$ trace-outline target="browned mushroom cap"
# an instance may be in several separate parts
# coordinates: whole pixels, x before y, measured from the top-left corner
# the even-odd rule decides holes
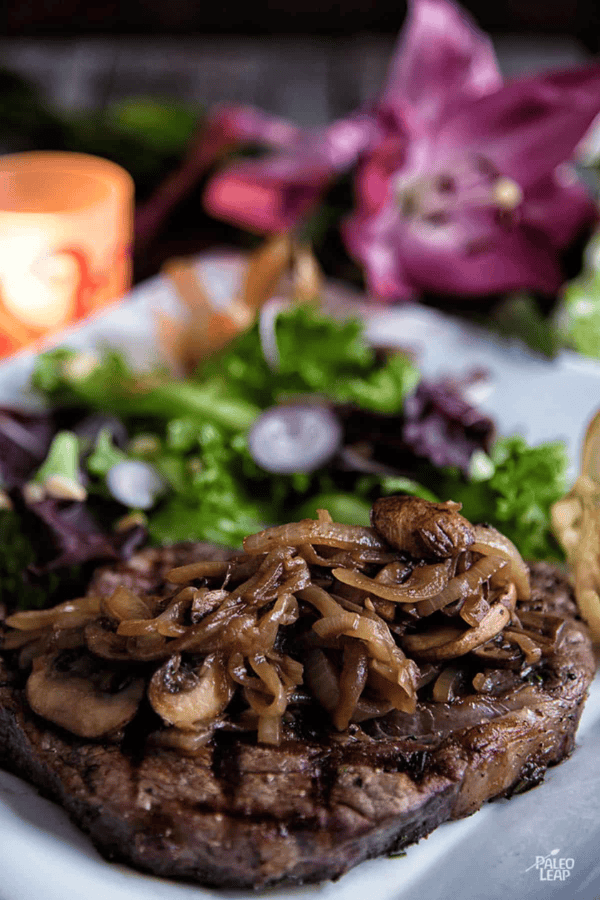
[[[220,659],[214,654],[207,657],[199,670],[192,666],[182,665],[181,654],[174,654],[152,677],[148,690],[148,697],[152,706],[165,722],[185,731],[197,730],[213,720],[221,714],[233,696],[235,685],[227,673]]]
[[[37,714],[79,736],[87,738],[97,738],[119,730],[133,718],[144,693],[144,683],[142,679],[134,679],[115,669],[97,669],[98,662],[83,650],[79,650],[38,657],[33,662],[33,670],[26,684],[26,695],[30,706]]]
[[[459,512],[461,505],[450,501],[443,503],[433,503],[414,496],[397,495],[378,499],[374,504],[371,511],[371,521],[373,526],[392,547],[418,558],[434,558],[443,559],[451,557],[468,548],[475,541],[472,526]]]

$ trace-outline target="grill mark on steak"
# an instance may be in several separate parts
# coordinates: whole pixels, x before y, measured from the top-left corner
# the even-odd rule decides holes
[[[211,769],[215,777],[220,784],[224,793],[228,800],[232,801],[241,780],[241,772],[239,762],[239,734],[222,731],[217,731],[213,738],[213,749],[211,763]]]
[[[259,888],[280,882],[311,882],[337,877],[362,860],[397,851],[431,832],[439,823],[472,813],[488,798],[510,795],[540,782],[547,768],[570,754],[594,662],[584,626],[570,619],[561,645],[540,672],[542,685],[528,684],[489,699],[490,709],[498,714],[472,726],[420,735],[404,734],[394,713],[374,724],[371,735],[353,728],[343,735],[318,734],[312,726],[276,747],[257,745],[254,737],[222,730],[192,758],[160,747],[144,753],[144,738],[154,725],[143,713],[127,727],[121,745],[82,740],[55,728],[31,713],[5,660],[0,657],[0,761],[7,768],[35,783],[43,794],[61,803],[107,858],[124,862],[158,875],[188,879],[208,885]],[[199,556],[190,546],[176,551],[143,551],[134,562],[99,571],[92,585],[95,592],[113,591],[115,572],[128,575],[132,589],[142,590],[137,575],[152,593],[170,592],[163,573]],[[537,563],[532,569],[533,592],[527,608],[572,615],[576,609],[568,585],[552,566]]]

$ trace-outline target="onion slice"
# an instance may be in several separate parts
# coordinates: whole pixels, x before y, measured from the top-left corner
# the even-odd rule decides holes
[[[448,562],[426,565],[415,568],[407,582],[401,585],[393,585],[383,584],[357,571],[339,568],[331,571],[335,578],[341,582],[392,602],[410,603],[431,598],[440,594],[447,584],[450,567]]]
[[[410,651],[414,651],[428,659],[433,660],[448,659],[464,655],[490,640],[508,624],[511,615],[509,610],[501,603],[496,603],[478,626],[468,630],[448,641],[439,643],[433,642],[427,647],[423,645],[420,649],[415,644],[414,637],[424,637],[423,635],[417,636],[404,635],[403,641],[404,647]],[[436,632],[428,636],[433,639]]]
[[[6,618],[5,623],[9,627],[22,631],[36,631],[40,629],[58,629],[79,627],[99,615],[100,611],[100,598],[96,596],[89,596],[65,602],[49,609],[21,611],[14,613]]]
[[[531,592],[528,568],[516,547],[508,538],[491,526],[483,525],[476,525],[474,529],[475,542],[471,545],[470,550],[486,555],[500,555],[510,563],[511,579],[517,587],[517,597],[521,600],[529,600]]]
[[[434,612],[447,606],[457,600],[464,599],[479,590],[482,584],[502,569],[507,567],[507,561],[501,556],[496,555],[482,557],[463,573],[452,578],[444,589],[435,597],[417,602],[416,607],[418,615],[424,617],[430,615]]]
[[[363,527],[316,521],[311,519],[304,519],[297,523],[275,526],[245,538],[243,543],[244,551],[248,554],[264,553],[278,547],[296,546],[307,543],[353,550],[369,549],[384,552],[389,551],[389,547],[377,534],[374,529]]]
[[[174,584],[189,584],[191,581],[202,578],[207,578],[222,577],[226,575],[228,569],[229,563],[225,562],[207,561],[201,561],[199,562],[173,568],[166,573],[166,580]]]
[[[351,721],[358,701],[366,684],[368,673],[368,656],[365,647],[360,642],[348,640],[344,646],[343,665],[339,683],[340,698],[333,716],[334,725],[340,731],[344,731]]]
[[[459,666],[450,664],[444,668],[437,678],[433,686],[432,693],[432,697],[435,702],[446,703],[453,700],[457,684],[460,678],[461,672]]]

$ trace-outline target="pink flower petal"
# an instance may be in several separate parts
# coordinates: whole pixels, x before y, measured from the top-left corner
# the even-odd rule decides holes
[[[204,130],[220,134],[229,142],[255,142],[269,147],[278,148],[289,147],[297,140],[301,130],[292,123],[279,117],[273,116],[255,107],[247,106],[227,106],[218,109],[212,113]]]
[[[348,251],[363,267],[368,289],[373,296],[382,300],[407,300],[414,299],[418,292],[406,277],[402,260],[397,252],[396,241],[392,223],[387,221],[389,214],[389,209],[387,214],[372,216],[351,215],[341,226],[343,238]]]
[[[204,205],[209,214],[239,226],[263,233],[288,231],[303,219],[317,201],[330,176],[329,171],[319,173],[312,169],[302,174],[296,170],[287,177],[282,173],[277,177],[272,173],[265,173],[264,168],[256,164],[249,163],[231,166],[212,178],[204,193]]]
[[[388,78],[381,100],[383,104],[394,108],[400,117],[405,117],[412,128],[418,130],[434,127],[443,120],[456,105],[488,93],[500,87],[502,81],[491,42],[464,10],[445,0],[412,0],[409,4],[408,15],[395,51]]]
[[[368,284],[375,293],[387,299],[403,299],[425,293],[474,297],[517,289],[539,290],[543,293],[554,293],[561,284],[562,275],[555,250],[543,232],[528,226],[505,228],[495,223],[492,215],[482,212],[437,229],[408,223],[391,203],[382,212],[372,217],[353,217],[347,222],[344,234],[348,249],[364,266]]]
[[[437,247],[421,242],[413,235],[405,232],[403,236],[401,255],[404,265],[406,279],[413,284],[418,291],[472,297],[522,289],[539,291],[545,294],[555,293],[562,282],[563,276],[556,254],[543,233],[522,227],[509,232],[497,233],[487,246],[483,242],[469,250],[456,251],[453,247]]]
[[[442,127],[437,137],[438,154],[447,154],[452,148],[485,156],[497,165],[500,172],[513,178],[525,189],[547,176],[557,166],[569,158],[600,110],[600,64],[596,64],[566,72],[537,75],[508,83],[492,94],[468,103]]]
[[[593,224],[598,218],[598,209],[588,192],[579,182],[573,170],[566,165],[560,167],[551,175],[541,181],[527,193],[526,204],[524,212],[527,224],[544,231],[551,244],[560,250],[566,247],[586,228]]]
[[[298,134],[292,144],[282,152],[273,154],[258,160],[230,165],[213,177],[207,186],[204,197],[204,206],[210,214],[241,226],[264,232],[285,231],[295,226],[310,210],[335,174],[349,168],[380,133],[376,122],[372,116],[360,114],[337,121],[327,128]]]
[[[408,135],[400,134],[391,134],[384,138],[371,152],[358,169],[355,181],[355,191],[363,212],[372,214],[379,210],[388,199],[391,178],[401,167],[404,161],[406,148],[409,142]]]

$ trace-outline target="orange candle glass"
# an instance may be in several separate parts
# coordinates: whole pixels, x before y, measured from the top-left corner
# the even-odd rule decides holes
[[[110,161],[83,154],[47,151],[0,156],[0,356],[5,356],[28,344],[35,343],[70,324],[94,313],[124,294],[130,286],[134,188],[132,179],[125,170]]]

